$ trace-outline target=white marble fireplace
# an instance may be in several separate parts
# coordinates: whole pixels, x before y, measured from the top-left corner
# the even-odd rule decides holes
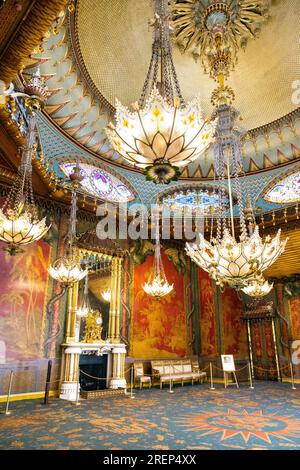
[[[126,388],[126,381],[124,375],[124,371],[126,348],[124,344],[111,343],[107,341],[108,342],[94,343],[83,343],[79,342],[69,343],[65,343],[62,345],[63,349],[62,366],[60,393],[60,398],[66,400],[75,401],[78,399],[77,395],[79,391],[79,386],[78,382],[79,378],[79,363],[80,355],[84,353],[94,352],[99,355],[106,354],[108,355],[107,362],[107,368],[106,387],[111,389]]]

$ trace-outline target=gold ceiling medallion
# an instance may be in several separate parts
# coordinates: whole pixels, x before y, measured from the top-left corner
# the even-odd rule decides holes
[[[237,61],[237,53],[240,48],[245,49],[249,39],[257,37],[260,31],[262,23],[268,18],[269,0],[229,0],[222,2],[214,0],[172,0],[173,22],[175,33],[176,43],[182,52],[190,51],[195,60],[200,57],[206,71],[209,70],[212,77],[217,78],[222,68],[224,76],[228,76],[230,69],[234,68]]]

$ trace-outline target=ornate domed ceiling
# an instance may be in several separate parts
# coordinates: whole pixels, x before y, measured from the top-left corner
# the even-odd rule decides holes
[[[148,0],[116,0],[108,2],[104,0],[78,0],[75,17],[75,28],[76,44],[80,51],[85,68],[91,80],[102,96],[114,107],[116,97],[128,106],[139,98],[148,68],[151,55],[152,32],[147,20],[153,16],[152,5]],[[274,2],[270,9],[270,18],[262,28],[259,38],[249,42],[245,51],[239,51],[238,64],[229,81],[236,94],[236,106],[242,114],[244,128],[251,129],[265,125],[291,112],[296,108],[291,99],[292,90],[290,85],[300,76],[299,41],[299,0],[284,0]],[[176,70],[184,97],[189,99],[198,94],[206,115],[211,111],[210,98],[215,84],[203,70],[200,60],[197,64],[190,54],[182,54],[175,45],[173,49]],[[203,4],[210,2],[203,0]]]
[[[42,135],[45,153],[60,158],[71,148],[73,153],[79,152],[92,160],[96,159],[104,164],[112,165],[127,179],[145,180],[111,148],[103,128],[113,118],[113,107],[116,97],[126,104],[136,101],[140,95],[150,59],[152,32],[147,23],[153,15],[151,2],[147,0],[115,0],[108,2],[104,0],[77,0],[75,12],[70,15],[58,32],[44,41],[43,46],[32,55],[32,66],[39,64],[51,94],[44,111],[49,123],[61,136],[59,147],[52,149],[53,143],[46,134]],[[272,179],[271,170],[283,172],[296,160],[300,159],[300,110],[292,99],[293,83],[300,78],[299,11],[299,0],[272,0],[270,8],[270,17],[265,23],[258,38],[249,41],[246,50],[238,52],[238,63],[229,81],[236,94],[236,105],[242,116],[241,125],[249,131],[243,145],[244,169],[246,173],[256,173],[262,170],[269,172],[267,179],[261,175],[261,184]],[[182,54],[174,44],[174,61],[184,97],[188,99],[198,93],[205,113],[211,112],[210,96],[215,84],[203,71],[201,63],[195,62],[190,53]],[[213,154],[210,149],[182,171],[182,182],[213,178]],[[44,120],[42,129],[49,133]],[[148,193],[159,192],[157,187]]]

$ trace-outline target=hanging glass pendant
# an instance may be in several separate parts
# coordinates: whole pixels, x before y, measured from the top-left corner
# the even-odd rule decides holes
[[[111,291],[109,288],[108,290],[102,291],[101,295],[105,302],[110,303],[111,299]]]
[[[78,170],[78,167],[76,167],[71,179],[73,184],[71,210],[68,235],[66,239],[65,250],[64,255],[56,260],[48,269],[48,271],[52,278],[58,281],[64,285],[70,285],[83,279],[88,273],[88,269],[82,266],[80,256],[76,246],[73,244],[76,236],[76,224],[77,202],[77,198],[75,190],[78,184],[79,180],[83,178]]]
[[[169,284],[166,277],[161,257],[159,237],[159,225],[157,220],[156,235],[156,240],[153,267],[149,277],[147,283],[144,284],[143,289],[147,294],[152,296],[158,300],[170,293],[173,289],[173,284]]]
[[[152,48],[152,56],[147,76],[139,102],[134,104],[132,112],[118,101],[116,103],[115,125],[111,123],[104,129],[114,149],[129,163],[144,170],[148,180],[158,183],[168,184],[171,180],[177,180],[180,173],[179,169],[194,161],[207,148],[211,141],[215,125],[203,119],[199,103],[196,98],[186,105],[182,97],[172,57],[172,50],[170,41],[168,4],[167,0],[155,0],[155,16],[151,23],[154,29],[154,38]]]
[[[21,248],[38,240],[44,236],[49,229],[46,223],[46,218],[40,219],[38,213],[34,200],[32,185],[32,159],[35,155],[37,146],[36,139],[37,134],[36,129],[36,116],[33,112],[29,117],[28,132],[26,139],[26,143],[23,149],[21,164],[11,189],[0,211],[0,240],[7,244],[3,249],[12,255],[25,251]]]
[[[83,294],[80,305],[75,314],[79,317],[86,317],[89,313],[93,312],[90,302],[88,292],[88,273],[85,277]]]

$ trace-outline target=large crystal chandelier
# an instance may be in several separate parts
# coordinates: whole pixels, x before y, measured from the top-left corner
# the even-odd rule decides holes
[[[226,104],[220,104],[215,111],[218,119],[214,146],[215,166],[215,171],[220,183],[220,192],[224,191],[224,183],[227,178],[229,195],[230,211],[230,229],[227,225],[225,215],[217,220],[217,232],[216,237],[207,242],[202,234],[199,234],[199,244],[186,243],[187,254],[201,267],[222,287],[226,284],[239,289],[248,286],[259,278],[262,272],[272,265],[284,250],[287,240],[280,241],[280,229],[274,238],[268,236],[263,240],[259,233],[259,228],[255,223],[252,207],[246,207],[247,220],[251,222],[247,226],[241,185],[239,175],[242,168],[242,159],[240,139],[242,134],[235,128],[235,123],[238,113],[233,107]],[[234,183],[237,200],[237,208],[240,226],[240,233],[238,240],[235,231],[234,216],[232,196],[232,184]]]
[[[168,282],[165,273],[161,257],[160,245],[159,236],[159,222],[157,219],[156,228],[156,239],[154,257],[154,261],[152,269],[149,277],[147,283],[144,284],[143,288],[146,293],[154,297],[158,300],[170,293],[173,289],[173,283],[171,286]]]
[[[280,241],[280,229],[273,239],[269,235],[263,240],[259,233],[259,228],[256,224],[250,199],[244,194],[249,203],[244,209],[244,200],[239,176],[243,173],[241,143],[242,133],[235,124],[240,113],[232,106],[235,96],[233,90],[225,84],[225,80],[228,76],[233,64],[233,55],[230,53],[223,55],[228,45],[226,30],[222,25],[224,16],[216,13],[220,3],[214,1],[212,9],[208,11],[209,14],[213,13],[214,19],[213,36],[214,48],[202,49],[207,56],[211,75],[218,83],[218,87],[212,92],[212,103],[215,107],[214,115],[217,120],[214,147],[214,162],[215,174],[219,181],[219,186],[222,217],[217,219],[217,235],[208,242],[200,232],[198,244],[186,243],[187,254],[201,267],[223,288],[227,285],[240,289],[246,288],[248,292],[267,292],[269,287],[262,278],[262,273],[275,262],[285,249],[287,240]],[[235,232],[232,190],[232,185],[234,185],[237,201],[237,215],[239,217],[240,231],[239,237]],[[228,185],[230,212],[230,222],[228,227],[226,216],[226,209],[222,205],[225,180]],[[251,2],[250,9],[255,8],[256,2]]]
[[[37,145],[36,116],[35,112],[31,112],[28,119],[28,132],[26,138],[26,142],[22,154],[21,163],[11,189],[0,211],[0,240],[8,244],[3,249],[11,255],[25,251],[21,248],[36,241],[45,235],[49,228],[46,224],[46,218],[40,219],[38,213],[34,200],[32,184],[32,158],[36,155],[37,149]]]
[[[57,259],[52,266],[51,265],[48,269],[50,276],[64,285],[70,285],[83,279],[88,273],[88,269],[82,266],[79,252],[75,244],[76,232],[76,224],[77,198],[75,188],[82,176],[80,174],[80,170],[78,166],[70,177],[73,183],[71,209],[68,234],[66,238],[65,251],[62,257]]]
[[[154,36],[151,60],[140,100],[134,104],[132,112],[118,101],[116,105],[115,124],[110,123],[105,129],[112,146],[129,163],[144,170],[148,180],[152,180],[156,183],[168,183],[172,180],[177,180],[181,168],[198,158],[210,143],[214,128],[213,124],[203,119],[199,103],[196,98],[187,104],[183,101],[172,57],[172,50],[170,40],[170,30],[167,0],[155,0],[155,18],[150,22],[154,29]]]

